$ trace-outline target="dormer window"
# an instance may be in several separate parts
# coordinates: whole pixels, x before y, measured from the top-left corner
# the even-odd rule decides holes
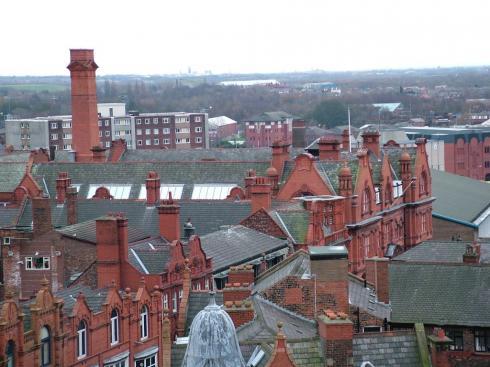
[[[365,214],[370,213],[371,209],[371,196],[369,188],[366,188],[363,193],[362,202],[362,214]]]

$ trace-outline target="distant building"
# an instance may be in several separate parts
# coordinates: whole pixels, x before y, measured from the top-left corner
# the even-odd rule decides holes
[[[277,80],[273,79],[266,79],[262,80],[241,80],[223,81],[219,83],[219,85],[226,86],[239,86],[243,87],[260,86],[279,86],[280,84],[281,83]]]
[[[490,181],[490,128],[486,127],[473,127],[469,128],[463,126],[451,128],[421,127],[406,127],[402,128],[412,140],[421,137],[427,138],[429,142],[427,146],[427,151],[429,162],[431,168],[473,178],[479,180],[485,180]]]
[[[209,135],[210,144],[213,145],[226,138],[234,135],[238,133],[237,121],[234,120],[226,116],[217,116],[219,117],[210,118],[208,119]]]
[[[296,118],[294,116],[282,111],[277,111],[273,112],[266,112],[243,121],[244,125],[246,142],[248,147],[266,147],[271,146],[274,141],[281,141],[287,144],[292,144],[293,140],[293,122]]]
[[[314,83],[307,83],[303,85],[303,89],[309,91],[307,90],[314,91],[320,91],[324,93],[328,93],[334,95],[340,95],[341,93],[341,88],[336,85],[335,83],[331,82],[316,82]]]
[[[191,148],[206,148],[210,145],[207,133],[207,113],[191,113],[179,112],[143,113],[133,112],[126,114],[124,103],[104,103],[98,105],[98,131],[101,148],[109,148],[113,140],[124,139],[129,149],[168,149]],[[39,117],[27,119],[11,119],[6,121],[6,142],[16,150],[27,150],[39,148],[48,148],[52,145],[57,150],[73,150],[72,115],[58,116]]]

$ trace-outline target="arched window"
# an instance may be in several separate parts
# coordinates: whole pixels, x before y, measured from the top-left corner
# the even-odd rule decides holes
[[[13,340],[9,340],[6,347],[6,367],[14,367],[15,365],[15,344]]]
[[[362,204],[362,213],[365,214],[370,212],[371,208],[371,195],[369,189],[370,188],[366,188],[363,193]]]
[[[117,309],[113,309],[111,313],[111,318],[110,322],[111,322],[110,326],[111,330],[111,345],[116,344],[119,342],[119,315]]]
[[[40,350],[41,354],[40,359],[41,363],[41,367],[45,367],[50,365],[51,363],[51,346],[50,333],[49,329],[45,326],[41,328],[40,333],[40,346],[41,346]]]
[[[86,356],[87,354],[87,326],[86,322],[82,320],[79,324],[77,332],[78,334],[77,354],[78,358],[82,358]]]
[[[148,308],[145,304],[141,309],[140,318],[140,333],[141,339],[145,339],[147,338],[149,333],[148,316]]]

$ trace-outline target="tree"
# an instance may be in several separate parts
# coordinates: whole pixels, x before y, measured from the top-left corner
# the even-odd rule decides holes
[[[345,124],[347,120],[347,108],[344,104],[337,100],[324,100],[316,105],[310,115],[310,118],[316,122],[326,127],[330,128],[334,127],[338,125]]]

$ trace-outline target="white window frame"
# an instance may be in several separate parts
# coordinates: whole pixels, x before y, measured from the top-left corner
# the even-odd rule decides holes
[[[99,131],[99,137],[102,137],[103,136],[103,132],[101,131]]]
[[[153,139],[153,145],[159,145],[159,139]]]
[[[164,133],[162,134],[170,134],[170,129],[168,128],[163,128],[162,132]]]
[[[153,124],[158,124],[158,119],[159,118],[155,117],[153,119]]]
[[[194,121],[197,122],[201,122],[201,116],[195,116]]]
[[[106,141],[105,143],[105,147],[108,148],[112,147],[111,146],[111,142],[110,141]]]
[[[11,237],[4,237],[3,240],[3,244],[6,245],[10,245],[11,243]]]
[[[85,321],[81,321],[80,324],[84,323],[83,324],[83,329],[80,329],[80,326],[78,327],[77,332],[77,355],[78,359],[81,359],[87,356],[87,324]]]
[[[170,139],[165,139],[163,140],[164,144],[170,144]]]
[[[151,139],[146,139],[145,141],[145,145],[150,146],[151,144]]]
[[[138,146],[142,146],[143,145],[143,141],[141,140],[137,140],[137,144]]]
[[[117,309],[113,309],[111,312],[110,327],[110,340],[111,346],[119,343],[119,337],[120,333],[119,326],[119,312]],[[115,311],[116,315],[112,317],[112,313]]]
[[[51,129],[57,129],[58,127],[58,123],[56,122],[51,122]]]
[[[104,125],[107,126],[111,125],[110,124],[110,120],[105,120],[105,121]]]
[[[149,314],[148,307],[144,304],[140,313],[140,340],[145,340],[148,338],[149,334]]]
[[[172,312],[175,313],[177,312],[177,291],[174,290],[173,292],[172,301]]]
[[[58,135],[56,132],[55,134],[51,134],[51,140],[58,140]]]
[[[168,294],[166,293],[164,293],[163,298],[163,309],[169,310],[168,309]]]
[[[195,143],[202,143],[202,138],[200,137],[195,137]]]
[[[153,133],[154,135],[158,135],[159,134],[159,130],[160,129],[157,128],[153,129]]]
[[[163,123],[169,123],[169,118],[167,117],[163,117],[162,120]]]
[[[141,125],[141,118],[137,118],[136,120],[136,124],[139,125]]]
[[[110,131],[105,131],[105,135],[106,137],[110,137]]]
[[[142,358],[135,360],[135,367],[157,367],[158,365],[157,355],[155,354],[153,354],[153,355]]]
[[[34,259],[37,257],[29,256],[25,258],[25,269],[28,270],[42,271],[43,270],[50,270],[50,257],[48,256],[39,256],[36,258],[42,258],[43,260],[42,259],[43,266],[40,268],[36,268],[34,265]]]
[[[195,127],[195,132],[198,133],[202,132],[202,127]]]
[[[145,129],[145,134],[147,135],[151,134],[151,129]]]
[[[145,125],[150,124],[150,118],[145,118],[145,122],[144,120],[145,124]]]

